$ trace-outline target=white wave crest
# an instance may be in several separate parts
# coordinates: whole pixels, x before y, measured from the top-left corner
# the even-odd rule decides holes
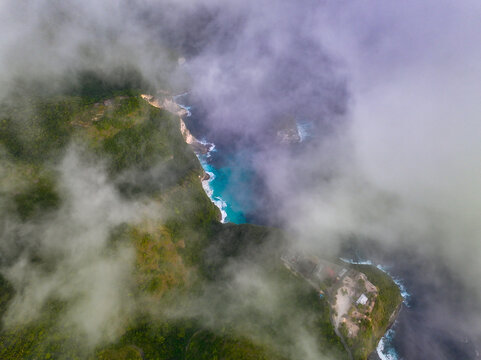
[[[214,191],[211,183],[215,178],[215,174],[211,171],[212,169],[207,160],[211,157],[212,152],[216,151],[215,144],[203,139],[199,141],[200,144],[208,146],[208,150],[206,154],[195,153],[201,165],[204,170],[209,176],[209,178],[205,180],[202,180],[202,186],[205,192],[209,198],[219,209],[221,213],[221,222],[223,223],[227,222],[227,211],[226,213],[227,204],[222,198],[218,196],[214,196]],[[192,115],[191,112],[192,107],[178,103],[177,100],[181,97],[188,95],[188,92],[173,96],[173,100],[177,103],[176,104],[187,111],[187,115],[188,117]]]
[[[381,360],[398,360],[399,358],[398,354],[397,353],[394,348],[392,348],[386,349],[386,343],[390,341],[393,337],[395,333],[394,330],[390,329],[386,333],[381,339],[376,349],[377,354]]]

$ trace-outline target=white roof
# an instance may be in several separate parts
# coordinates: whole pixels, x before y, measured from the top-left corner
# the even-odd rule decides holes
[[[365,305],[367,303],[368,299],[366,295],[365,294],[361,294],[361,295],[357,301],[357,304],[360,304]]]

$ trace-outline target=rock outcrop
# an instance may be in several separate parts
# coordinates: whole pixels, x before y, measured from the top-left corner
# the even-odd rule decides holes
[[[141,97],[145,100],[151,105],[158,108],[163,109],[172,113],[178,116],[179,120],[180,130],[185,141],[188,144],[193,148],[194,152],[201,154],[205,154],[209,152],[212,148],[212,144],[200,142],[195,136],[193,136],[185,124],[183,118],[189,114],[187,110],[178,105],[172,98],[167,96],[157,97],[150,95],[146,94],[142,94]]]

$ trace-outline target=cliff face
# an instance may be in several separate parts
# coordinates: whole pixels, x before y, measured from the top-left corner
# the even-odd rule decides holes
[[[329,261],[315,257],[311,254],[307,255],[300,253],[286,253],[281,256],[282,262],[291,272],[304,279],[324,298],[329,302],[331,314],[331,322],[337,334],[341,339],[351,360],[362,360],[367,358],[375,349],[380,339],[396,319],[402,300],[399,289],[390,277],[373,266],[365,265],[340,264],[335,261]]]
[[[190,146],[185,143],[174,115],[146,104],[140,97],[127,93],[94,100],[72,96],[21,99],[18,106],[0,105],[0,172],[8,165],[8,178],[0,177],[0,217],[7,219],[19,229],[15,252],[1,254],[0,264],[0,359],[119,359],[136,349],[147,358],[177,358],[185,350],[189,336],[201,328],[179,325],[176,321],[150,317],[141,325],[132,315],[144,315],[171,303],[171,298],[181,299],[184,293],[203,282],[198,270],[202,249],[208,244],[209,230],[221,215],[204,192],[200,180],[204,173]],[[8,267],[23,259],[26,279],[34,272],[43,274],[38,280],[21,282],[9,276]],[[27,300],[36,304],[31,316],[8,326],[2,320],[17,316],[16,306]],[[91,311],[81,312],[81,318],[72,319],[69,314],[79,312],[78,303],[92,298]],[[40,299],[29,294],[46,282],[54,285],[42,287],[48,294]],[[96,324],[93,329],[100,339],[90,339],[91,324]],[[101,336],[104,329],[111,331],[107,339]],[[177,330],[186,334],[185,340],[178,337]],[[109,315],[106,322],[96,311]],[[23,108],[26,104],[32,109],[27,115]],[[85,284],[81,278],[87,271],[89,275]],[[122,338],[122,342],[102,348]],[[110,277],[98,287],[105,275]],[[163,344],[158,340],[165,338],[169,344]],[[10,241],[0,234],[0,241]],[[157,334],[159,338],[150,338],[151,333]],[[121,278],[111,277],[112,271]],[[108,292],[114,288],[125,290]],[[67,284],[76,284],[74,290]],[[61,277],[66,281],[56,282]]]
[[[187,127],[183,119],[184,117],[188,115],[188,111],[177,104],[170,98],[166,96],[160,97],[155,97],[151,95],[143,94],[140,96],[145,100],[151,105],[157,108],[165,110],[179,117],[179,124],[181,133],[186,143],[192,146],[193,149],[196,153],[205,154],[211,149],[211,144],[206,144],[199,141],[196,137],[192,135],[190,131]]]
[[[128,220],[103,232],[105,245],[96,251],[89,251],[89,257],[99,253],[115,260],[116,248],[128,247],[131,251],[130,262],[120,259],[118,265],[130,280],[117,287],[128,287],[122,299],[128,299],[129,315],[120,307],[110,306],[116,295],[100,289],[99,298],[105,308],[121,309],[115,315],[118,327],[115,334],[106,341],[87,347],[84,333],[78,333],[78,326],[65,326],[64,321],[81,298],[98,299],[89,292],[99,288],[91,285],[96,279],[90,276],[85,289],[75,289],[75,299],[54,292],[38,308],[39,316],[12,327],[3,327],[0,318],[0,359],[71,359],[168,358],[181,360],[218,358],[227,359],[301,360],[305,336],[319,347],[319,357],[346,359],[346,353],[330,322],[328,302],[307,284],[284,269],[279,262],[278,249],[283,246],[285,237],[280,231],[255,225],[220,224],[220,213],[204,192],[200,181],[205,175],[194,152],[204,152],[207,145],[200,143],[188,130],[182,118],[188,113],[167,97],[157,98],[147,95],[109,94],[91,101],[73,96],[50,99],[32,99],[33,117],[27,120],[19,105],[0,118],[0,159],[9,166],[9,179],[0,179],[0,194],[11,219],[17,219],[19,244],[28,242],[21,232],[31,227],[48,228],[51,220],[63,214],[63,204],[68,203],[57,167],[52,167],[65,153],[72,142],[81,142],[88,159],[96,159],[106,168],[101,180],[109,185],[109,194],[117,194],[121,205],[129,202],[148,203],[156,210],[140,214],[135,206],[135,221]],[[23,267],[45,268],[44,276],[57,272],[56,261],[62,261],[63,253],[50,254],[39,239],[22,262]],[[11,298],[28,292],[12,278],[10,283],[0,276],[0,316],[9,309]],[[61,240],[62,246],[67,246],[74,231],[88,231],[88,226],[75,226],[75,216],[62,222],[67,229]],[[41,129],[32,135],[13,120],[20,117],[23,124],[33,121]],[[104,206],[104,198],[84,191],[80,199]],[[86,269],[82,267],[60,277],[76,284],[75,277]],[[86,311],[78,325],[92,320],[92,312]],[[71,251],[72,260],[67,263],[78,264],[77,251]],[[105,221],[94,216],[86,216],[98,225]],[[111,323],[93,319],[100,326],[110,328]],[[206,313],[198,313],[197,303],[203,303]],[[206,314],[211,320],[203,324]]]
[[[186,126],[185,123],[181,117],[180,120],[180,130],[187,144],[192,145],[198,143],[200,142],[190,133],[190,132]]]

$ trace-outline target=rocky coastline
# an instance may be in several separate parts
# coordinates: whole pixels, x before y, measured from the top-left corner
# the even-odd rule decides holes
[[[211,150],[213,145],[209,143],[205,143],[200,141],[194,136],[191,133],[185,124],[184,119],[189,113],[188,111],[180,106],[174,101],[172,96],[169,96],[164,94],[155,96],[147,94],[142,94],[141,97],[151,105],[157,108],[165,110],[173,114],[178,116],[179,120],[179,124],[182,135],[186,143],[190,145],[193,149],[195,153],[203,155],[207,154]]]
[[[183,119],[191,114],[189,111],[175,102],[175,97],[163,91],[159,91],[156,96],[148,94],[141,94],[141,97],[151,105],[157,108],[165,110],[177,116],[178,116],[180,130],[185,142],[189,145],[197,156],[209,156],[209,152],[213,150],[214,144],[198,140],[190,131],[187,127]],[[209,183],[212,179],[212,176],[203,168],[203,174],[199,178],[206,193],[214,204],[219,208],[220,212],[218,220],[224,223],[227,216],[223,207],[219,202],[212,198],[212,189],[210,189]]]
[[[199,155],[205,155],[213,149],[213,144],[200,141],[194,136],[192,134],[185,124],[184,119],[190,113],[186,109],[180,106],[174,101],[173,96],[167,95],[159,92],[157,96],[146,94],[142,94],[141,97],[151,105],[157,108],[165,110],[173,114],[178,116],[180,129],[182,135],[186,143],[190,145],[195,153]],[[205,173],[203,180],[209,180],[209,175]]]

